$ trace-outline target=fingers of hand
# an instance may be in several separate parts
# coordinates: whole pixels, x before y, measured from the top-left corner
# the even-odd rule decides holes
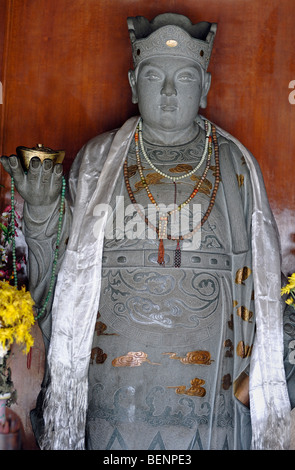
[[[53,167],[52,173],[51,184],[51,191],[53,194],[57,194],[60,192],[62,184],[63,168],[62,164],[55,164]]]
[[[28,170],[27,172],[27,176],[28,184],[35,187],[39,186],[41,178],[41,174],[42,170],[41,163],[40,159],[37,157],[33,157],[30,161]]]
[[[49,187],[51,184],[51,180],[55,178],[56,172],[55,168],[51,159],[46,159],[42,162],[38,157],[33,157],[30,162],[29,168],[27,174],[29,183],[44,187],[44,185]]]
[[[34,191],[37,196],[37,193],[45,205],[54,201],[58,195],[61,189],[62,179],[62,165],[54,165],[51,159],[45,159],[42,164],[38,157],[35,157],[31,160],[27,176],[28,178],[28,184],[32,189],[34,186]]]
[[[6,172],[9,172],[7,173],[11,174],[11,169],[9,163],[9,157],[3,155],[0,160],[2,165]]]
[[[24,172],[19,158],[15,155],[11,155],[10,157],[4,156],[1,157],[1,162],[5,170],[14,178],[17,183],[23,181],[24,177]]]
[[[21,162],[18,156],[12,154],[10,157],[2,156],[0,160],[4,168],[14,179],[16,188],[20,195],[28,202],[32,204],[45,204],[53,202],[57,197],[62,185],[63,166],[60,164],[53,165],[53,163],[50,159],[46,159],[42,162],[38,157],[33,157],[30,162],[27,172],[25,173]]]

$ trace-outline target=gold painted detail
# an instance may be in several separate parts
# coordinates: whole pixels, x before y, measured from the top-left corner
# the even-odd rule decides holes
[[[233,353],[234,347],[232,341],[230,339],[226,339],[224,342],[224,348],[228,349],[227,350],[225,353],[225,357],[233,357]]]
[[[191,165],[187,164],[178,164],[174,167],[169,169],[169,172],[174,173],[180,173],[184,172],[187,173],[194,169],[193,168]]]
[[[242,372],[239,376],[234,382],[233,387],[235,397],[242,403],[246,406],[250,408],[249,389],[249,376],[244,372]]]
[[[206,178],[205,178],[201,185],[199,189],[199,193],[202,193],[209,196],[211,192],[212,187],[212,183]],[[202,178],[196,175],[192,175],[190,178],[191,180],[196,182],[197,185],[201,179]]]
[[[138,169],[137,165],[131,165],[127,168],[128,178],[130,178],[135,175]]]
[[[181,363],[186,364],[197,364],[210,365],[213,361],[211,360],[211,356],[210,352],[206,351],[198,350],[200,351],[192,351],[187,353],[185,357],[183,357],[177,356],[177,354],[173,352],[161,353],[164,355],[169,355],[171,359],[175,359],[180,361]]]
[[[228,390],[231,386],[232,385],[231,376],[230,374],[227,374],[223,376],[222,381],[222,387],[224,390]]]
[[[94,361],[94,359],[97,364],[103,364],[107,358],[107,354],[103,352],[102,348],[96,347],[91,350],[91,357],[90,362],[92,365]]]
[[[102,335],[109,336],[118,336],[118,334],[116,333],[106,333],[107,327],[107,325],[100,321],[99,322],[100,315],[99,311],[97,315],[97,320],[95,326],[95,331],[97,335],[98,336]]]
[[[16,152],[22,161],[25,168],[28,169],[32,158],[37,157],[40,159],[41,163],[46,159],[52,160],[53,164],[62,163],[64,159],[65,155],[65,150],[54,150],[48,147],[43,146],[43,144],[37,144],[36,147],[31,148],[23,147],[25,146],[20,146],[16,148]]]
[[[239,188],[240,187],[244,184],[244,175],[240,174],[237,174],[236,176],[237,178]]]
[[[241,358],[245,358],[250,356],[252,352],[252,347],[254,346],[244,345],[246,344],[242,341],[240,341],[237,346],[236,352],[237,350],[237,355],[241,357]]]
[[[176,394],[182,394],[190,396],[204,397],[206,395],[206,391],[204,387],[201,386],[205,384],[205,382],[203,379],[195,378],[190,382],[191,386],[192,387],[188,388],[187,389],[185,385],[177,386],[171,386],[166,388],[168,388],[175,389]]]
[[[163,176],[155,172],[156,173],[151,173],[147,174],[145,178],[146,182],[149,186],[153,184],[159,184],[164,183],[160,180],[163,179]],[[144,190],[144,185],[142,181],[140,181],[134,184],[135,188],[134,193],[141,191],[143,188]]]
[[[252,323],[253,312],[248,310],[246,307],[242,306],[237,309],[237,315],[241,317],[243,319],[241,320],[248,321],[250,323]]]
[[[129,352],[125,355],[117,357],[118,358],[113,359],[112,364],[115,367],[136,367],[140,366],[144,363],[146,362],[153,365],[161,365],[158,363],[152,363],[148,358],[147,354],[141,351],[137,351],[139,352]]]
[[[230,315],[230,320],[228,322],[228,328],[231,330],[233,330],[233,314]]]
[[[246,281],[250,275],[251,275],[252,271],[249,267],[246,266],[240,269],[236,272],[235,283],[238,284],[244,285],[244,281]]]

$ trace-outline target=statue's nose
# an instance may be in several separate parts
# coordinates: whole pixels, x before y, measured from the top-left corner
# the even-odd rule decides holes
[[[177,91],[174,83],[173,80],[169,79],[166,79],[163,86],[161,90],[161,94],[164,95],[168,96],[177,95]]]

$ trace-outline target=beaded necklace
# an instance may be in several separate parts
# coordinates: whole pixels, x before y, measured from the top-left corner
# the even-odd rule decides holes
[[[169,234],[167,234],[168,217],[177,210],[181,210],[197,193],[207,174],[210,165],[211,155],[211,139],[208,139],[209,150],[208,155],[207,164],[202,176],[191,194],[184,203],[180,204],[176,209],[165,214],[160,214],[159,221],[159,226],[155,227],[141,211],[136,200],[130,184],[128,173],[127,158],[124,163],[124,177],[127,190],[130,199],[140,216],[144,219],[145,223],[157,233],[159,239],[158,260],[158,264],[164,265],[164,247],[163,240],[164,238],[177,240],[177,246],[175,251],[174,264],[175,267],[180,267],[181,263],[181,254],[179,241],[191,238],[200,228],[208,218],[214,205],[220,180],[219,154],[219,150],[216,133],[216,129],[212,125],[212,136],[214,147],[216,172],[215,170],[215,181],[208,207],[200,223],[186,234],[178,237],[173,237]],[[142,183],[146,190],[149,198],[153,204],[155,204],[157,209],[160,209],[151,193],[151,192],[143,174],[138,148],[138,128],[134,135],[135,141],[137,161]]]
[[[210,135],[208,137],[208,147],[207,145],[208,154],[207,163],[205,169],[201,178],[194,188],[194,189],[190,195],[183,203],[179,204],[176,208],[166,214],[170,215],[169,216],[176,212],[181,210],[184,207],[194,198],[198,191],[207,174],[209,169],[212,152],[212,139]],[[137,164],[141,179],[143,185],[147,192],[147,194],[152,203],[156,206],[157,210],[160,211],[160,209],[150,191],[149,186],[145,178],[143,173],[143,169],[141,163],[140,154],[138,145],[139,135],[139,127],[137,127],[134,137],[135,141],[136,154]],[[178,178],[183,179],[184,177],[188,177],[193,173],[190,172]],[[208,129],[208,124],[206,121],[205,124],[206,132]],[[175,186],[175,181],[173,181],[173,182]],[[192,171],[195,172],[195,170]]]
[[[209,142],[209,138],[211,131],[211,124],[205,121],[205,125],[206,133],[205,144],[203,154],[200,161],[196,167],[188,173],[184,175],[178,176],[172,176],[165,173],[160,170],[152,163],[147,154],[144,147],[142,132],[142,119],[141,119],[138,126],[139,140],[142,153],[148,164],[159,174],[175,182],[182,179],[190,176],[194,174],[202,165],[206,157],[208,150]]]
[[[63,176],[62,179],[61,200],[60,203],[59,214],[57,236],[55,248],[54,257],[51,276],[49,285],[49,289],[43,305],[40,310],[38,314],[35,318],[36,321],[44,314],[45,310],[52,295],[55,281],[56,271],[58,259],[60,238],[61,234],[65,200],[65,192],[66,184],[65,179]],[[15,232],[15,215],[14,184],[14,180],[11,176],[11,197],[12,219],[12,228],[13,232],[12,245],[12,253],[13,267],[14,283],[16,287],[17,285],[16,257]]]
[[[136,156],[138,169],[140,174],[142,184],[145,189],[150,200],[155,206],[159,214],[159,236],[160,240],[166,238],[167,234],[167,230],[168,220],[170,216],[178,211],[179,212],[195,197],[209,170],[212,152],[212,139],[209,135],[208,157],[206,166],[202,176],[198,182],[195,186],[192,192],[188,198],[182,203],[177,206],[172,210],[165,213],[161,212],[160,209],[151,192],[148,184],[144,176],[140,158],[140,155],[138,145],[138,130],[136,130],[135,137]],[[173,182],[175,186],[177,182]],[[189,176],[188,174],[183,176]]]

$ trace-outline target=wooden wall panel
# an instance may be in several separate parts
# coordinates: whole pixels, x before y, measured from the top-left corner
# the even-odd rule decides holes
[[[0,150],[2,154],[13,154],[18,145],[32,146],[38,143],[66,150],[65,170],[68,171],[75,154],[86,141],[97,134],[118,126],[130,116],[137,113],[137,109],[132,103],[126,71],[132,66],[129,40],[126,23],[126,16],[144,15],[151,19],[161,12],[172,11],[188,15],[194,22],[205,20],[218,22],[218,30],[210,68],[212,84],[207,107],[204,114],[240,139],[253,153],[261,165],[270,201],[278,221],[282,239],[285,270],[293,270],[295,265],[294,213],[295,193],[293,186],[294,173],[293,166],[295,143],[295,106],[289,103],[289,82],[295,79],[294,49],[295,39],[295,2],[291,0],[186,0],[120,0],[0,0],[0,62],[3,49],[4,60],[1,80],[4,86],[4,103],[1,107],[2,119]],[[36,386],[23,408],[28,407],[38,391]],[[9,180],[1,168],[1,183],[9,187]],[[8,200],[9,194],[2,191],[0,195],[2,206]],[[37,378],[35,369],[30,372]]]
[[[2,137],[3,115],[4,108],[3,105],[3,87],[4,65],[4,48],[6,43],[5,39],[7,19],[7,15],[8,7],[7,9],[8,0],[2,0],[0,3],[0,83],[0,140],[0,152],[2,148]],[[0,188],[0,201],[2,202],[5,196],[5,192]],[[3,177],[0,181],[2,182]]]
[[[7,0],[2,0],[0,3],[0,76],[2,80],[3,55],[4,48],[5,28],[6,8],[7,4]]]

